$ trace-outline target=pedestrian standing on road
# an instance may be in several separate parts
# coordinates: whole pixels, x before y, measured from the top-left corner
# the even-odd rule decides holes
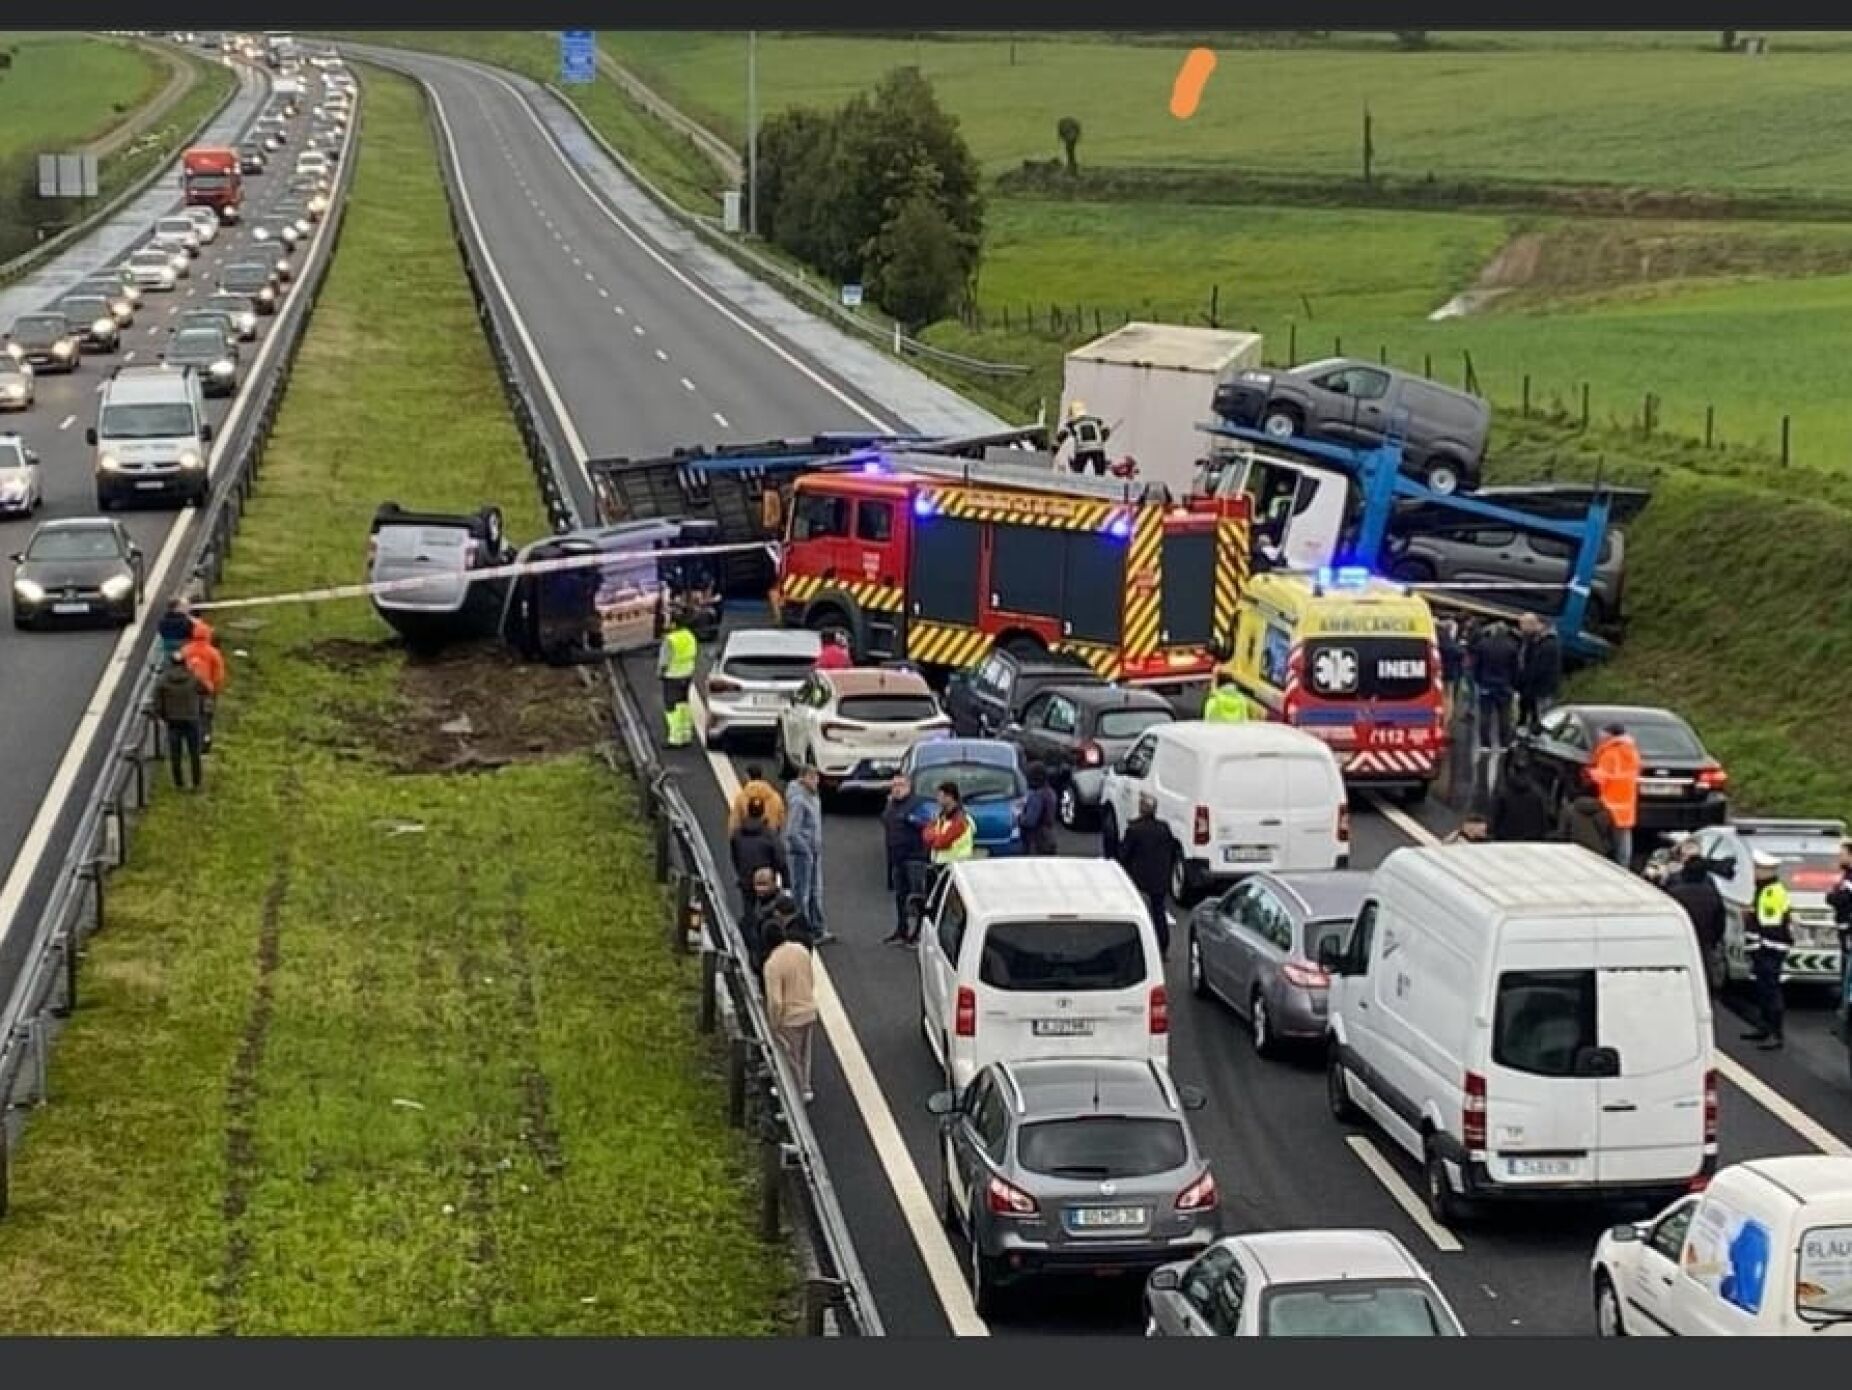
[[[764,931],[781,893],[777,872],[769,867],[761,867],[754,872],[751,887],[751,895],[740,918],[741,933],[748,950],[751,966],[756,974],[762,974],[766,950],[764,943]]]
[[[1208,723],[1243,723],[1257,717],[1250,702],[1227,671],[1216,672],[1212,691],[1205,701],[1201,718]]]
[[[1564,808],[1559,834],[1562,839],[1581,846],[1605,858],[1614,859],[1614,829],[1611,815],[1599,798],[1592,793],[1584,792],[1573,798]]]
[[[1528,757],[1521,756],[1521,749],[1509,758],[1493,807],[1490,830],[1492,839],[1507,842],[1519,841],[1542,842],[1549,838],[1553,827],[1550,809],[1542,789],[1538,786],[1533,767]]]
[[[667,730],[666,744],[672,748],[684,747],[693,742],[694,727],[689,695],[696,668],[698,644],[684,611],[678,604],[672,611],[668,626],[661,639],[658,662]]]
[[[760,870],[768,870],[781,879],[788,871],[785,851],[778,834],[767,825],[762,803],[755,799],[748,803],[746,817],[730,838],[729,847],[743,915],[749,908],[754,895],[753,884]]]
[[[1117,858],[1146,903],[1161,956],[1168,957],[1169,924],[1166,906],[1173,867],[1181,851],[1168,825],[1157,816],[1157,804],[1154,797],[1147,793],[1139,796],[1138,813],[1125,829],[1120,839]]]
[[[1520,728],[1534,732],[1539,728],[1541,718],[1557,701],[1563,670],[1561,643],[1555,628],[1535,614],[1526,612],[1520,619],[1521,643],[1517,687],[1519,707],[1518,717]]]
[[[191,615],[189,602],[182,597],[176,596],[170,600],[166,611],[159,622],[157,630],[162,649],[163,662],[171,662],[172,655],[179,651],[192,635],[195,621]]]
[[[806,765],[786,788],[785,852],[792,894],[818,945],[837,939],[826,927],[821,900],[822,892],[823,816],[820,795],[820,771],[813,765]]]
[[[1842,842],[1839,851],[1839,880],[1827,895],[1827,901],[1834,914],[1841,954],[1842,979],[1838,1007],[1842,1029],[1852,1030],[1852,964],[1852,839]],[[1848,1041],[1852,1041],[1852,1031],[1847,1031]]]
[[[975,848],[975,826],[965,808],[957,784],[949,781],[940,785],[937,791],[937,813],[921,832],[921,839],[930,856],[931,865],[940,866],[971,859]]]
[[[1507,624],[1495,622],[1487,626],[1475,641],[1472,652],[1474,674],[1478,692],[1479,743],[1482,747],[1500,751],[1512,741],[1512,704],[1519,671],[1520,643]]]
[[[775,919],[767,925],[768,950],[764,970],[764,989],[769,1019],[779,1043],[791,1064],[806,1104],[814,1100],[811,1081],[812,1042],[818,1015],[815,992],[814,962],[811,952],[798,936],[787,935],[785,928]]]
[[[1437,639],[1441,660],[1445,723],[1450,727],[1459,699],[1463,682],[1466,656],[1458,621],[1451,617],[1443,617],[1436,623]]]
[[[1689,850],[1681,849],[1682,856],[1664,890],[1681,905],[1689,918],[1699,945],[1708,980],[1714,985],[1721,984],[1721,963],[1719,954],[1726,928],[1726,909],[1722,898],[1712,878],[1708,862],[1696,850],[1695,842],[1688,842]]]
[[[201,746],[201,725],[205,692],[197,677],[189,669],[181,652],[177,649],[169,658],[155,689],[156,713],[165,726],[171,771],[176,788],[185,789],[187,785],[182,776],[184,751],[191,773],[191,787],[197,791],[202,781]]]
[[[1039,761],[1031,761],[1026,771],[1029,792],[1018,814],[1018,827],[1025,855],[1048,857],[1058,854],[1055,832],[1057,810],[1055,794],[1049,783],[1046,766]]]
[[[226,680],[226,664],[218,648],[216,636],[205,621],[196,621],[191,635],[179,651],[187,667],[199,681],[205,693],[202,706],[201,735],[202,752],[211,752],[216,706]]]
[[[762,767],[758,763],[747,764],[745,780],[730,802],[728,816],[728,835],[732,835],[744,820],[748,804],[755,799],[761,803],[765,821],[772,830],[782,832],[785,820],[785,807],[783,799],[775,786],[765,779]]]
[[[1637,820],[1641,758],[1637,745],[1621,724],[1612,723],[1604,727],[1603,735],[1592,751],[1589,771],[1597,793],[1612,820],[1614,845],[1612,857],[1623,867],[1631,869],[1633,860],[1633,832]]]
[[[1789,896],[1778,875],[1779,861],[1762,850],[1753,853],[1756,894],[1750,929],[1745,938],[1755,990],[1759,1027],[1742,1034],[1742,1040],[1756,1043],[1763,1050],[1778,1050],[1783,1047],[1785,1006],[1781,976],[1793,944]]]
[[[914,801],[911,780],[903,775],[896,775],[890,782],[888,795],[881,812],[885,843],[888,886],[894,897],[896,917],[894,930],[885,940],[886,944],[907,945],[914,941],[917,923],[909,920],[909,899],[923,893],[924,872],[927,862],[927,851],[919,829],[914,825],[912,815]]]

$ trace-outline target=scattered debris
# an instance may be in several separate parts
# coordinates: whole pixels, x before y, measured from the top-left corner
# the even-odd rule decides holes
[[[391,1106],[398,1108],[422,1111],[426,1108],[423,1104],[413,1099],[401,1097],[396,1097],[391,1100]]]
[[[464,713],[439,725],[440,732],[460,736],[468,736],[474,732],[474,726],[468,713]]]
[[[424,823],[410,820],[379,820],[372,823],[375,828],[383,830],[389,838],[404,835],[425,833],[427,828]]]
[[[454,1204],[446,1203],[442,1207],[442,1213],[447,1216],[451,1216],[455,1215],[457,1209]]]

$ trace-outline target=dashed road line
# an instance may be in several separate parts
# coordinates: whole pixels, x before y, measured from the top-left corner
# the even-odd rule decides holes
[[[694,383],[688,378],[684,376],[680,380],[683,387],[688,391],[693,392],[695,389]]]
[[[134,361],[136,354],[135,350],[130,350],[124,353],[123,360],[126,364]]]
[[[717,411],[713,413],[712,417],[722,429],[731,429],[730,424],[724,415]]]
[[[63,431],[67,430],[75,423],[76,415],[67,415],[60,423],[57,427],[59,431]]]
[[[637,336],[643,336],[647,333],[644,326],[640,324],[635,324],[632,329]]]
[[[668,355],[662,348],[657,348],[654,353],[659,361],[668,362]]]

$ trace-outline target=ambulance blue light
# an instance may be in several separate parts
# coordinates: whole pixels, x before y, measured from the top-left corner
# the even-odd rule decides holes
[[[1318,585],[1321,589],[1340,588],[1358,589],[1367,587],[1371,577],[1368,567],[1356,566],[1342,566],[1335,569],[1326,565],[1318,570]]]

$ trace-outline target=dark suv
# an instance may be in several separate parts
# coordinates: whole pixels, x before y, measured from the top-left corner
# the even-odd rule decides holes
[[[1022,653],[999,647],[990,651],[972,670],[954,673],[947,684],[946,707],[959,737],[991,737],[1020,717],[1030,698],[1050,685],[1106,685],[1106,680],[1083,659],[1071,653],[1042,651]]]
[[[1442,494],[1477,489],[1490,426],[1490,407],[1479,397],[1373,362],[1333,357],[1280,371],[1249,370],[1217,386],[1214,398],[1215,414],[1234,424],[1260,430],[1282,441],[1297,437],[1355,447],[1375,447],[1394,434],[1403,439],[1403,469]]]

